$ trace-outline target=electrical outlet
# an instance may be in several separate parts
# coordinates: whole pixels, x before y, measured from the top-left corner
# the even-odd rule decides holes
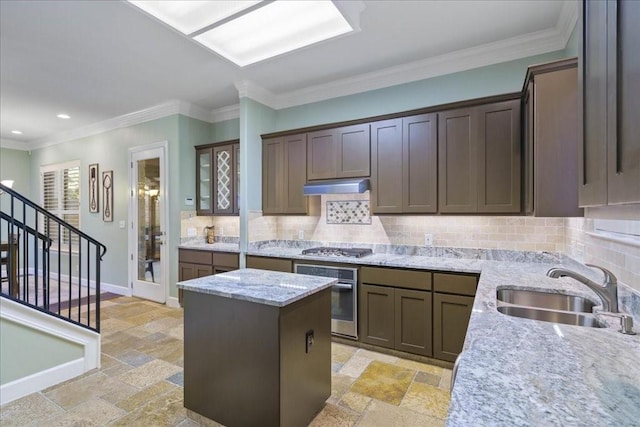
[[[428,234],[430,233],[426,234],[425,235],[425,246],[433,246],[433,234]]]
[[[306,333],[305,338],[305,353],[310,353],[312,347],[314,343],[314,332],[315,331],[311,330]]]
[[[304,240],[304,230],[298,230],[298,239],[300,240]]]

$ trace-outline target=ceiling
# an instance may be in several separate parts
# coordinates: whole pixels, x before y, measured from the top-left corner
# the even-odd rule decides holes
[[[575,0],[459,1],[365,1],[360,21],[361,31],[311,46],[298,51],[242,68],[235,65],[124,1],[0,1],[0,143],[4,146],[32,148],[71,131],[176,100],[208,113],[238,103],[238,88],[247,87],[248,82],[271,100],[274,107],[285,107],[431,76],[446,72],[458,71],[454,58],[474,56],[497,62],[563,48],[575,22],[577,7]],[[440,72],[437,66],[447,59],[451,66]],[[62,120],[55,116],[66,112],[72,119]],[[15,129],[23,131],[22,135],[11,134]]]

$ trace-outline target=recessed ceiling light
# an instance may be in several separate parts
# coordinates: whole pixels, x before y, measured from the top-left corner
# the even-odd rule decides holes
[[[72,118],[68,115],[63,113],[59,114],[56,116],[61,119],[68,119]]]
[[[256,4],[263,0],[227,1],[218,0],[212,1],[168,1],[128,0],[132,5],[136,6],[149,14],[166,23],[185,34],[191,34],[235,14]]]
[[[194,39],[209,48],[240,66],[244,66],[257,62],[353,31],[354,29],[331,1],[274,1],[196,36]]]
[[[21,135],[23,134],[23,132],[19,130],[12,130],[11,132],[12,134]]]

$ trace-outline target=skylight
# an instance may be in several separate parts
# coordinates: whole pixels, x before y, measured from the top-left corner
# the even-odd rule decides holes
[[[330,0],[310,1],[277,0],[272,2],[250,1],[145,1],[129,0],[132,4],[177,29],[215,52],[240,66],[245,66],[357,30],[357,17],[363,8],[362,1],[342,2],[341,10]],[[343,16],[343,12],[349,13],[351,20]]]

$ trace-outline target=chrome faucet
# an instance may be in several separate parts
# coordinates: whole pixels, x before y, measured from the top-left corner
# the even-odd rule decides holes
[[[587,266],[601,270],[604,274],[604,281],[602,285],[595,282],[573,271],[562,268],[551,268],[546,275],[552,278],[566,277],[570,277],[584,284],[596,293],[600,298],[602,302],[603,311],[607,312],[618,313],[617,279],[613,273],[606,269],[595,265],[587,264]]]

